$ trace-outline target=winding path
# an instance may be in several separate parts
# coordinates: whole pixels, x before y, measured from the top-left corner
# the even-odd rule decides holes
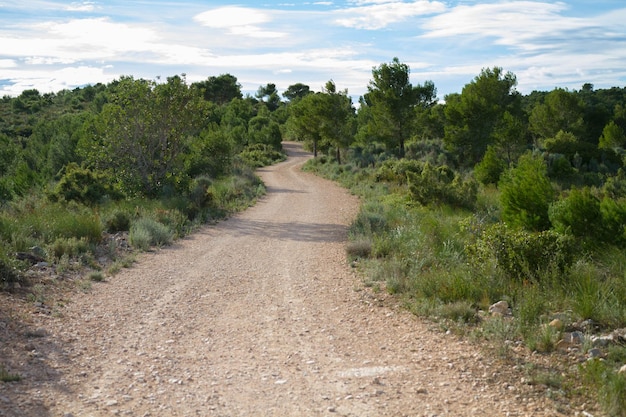
[[[47,377],[35,382],[24,382],[5,395],[22,401],[17,410],[0,408],[0,416],[27,415],[76,417],[89,416],[424,416],[554,415],[515,384],[503,384],[492,360],[454,336],[433,332],[420,320],[381,301],[386,295],[368,292],[345,260],[347,226],[357,213],[359,201],[334,184],[298,169],[310,157],[298,144],[286,143],[289,160],[259,171],[269,192],[255,207],[178,242],[172,247],[140,256],[140,262],[72,300],[61,317],[47,318],[48,336],[34,343],[48,366]]]

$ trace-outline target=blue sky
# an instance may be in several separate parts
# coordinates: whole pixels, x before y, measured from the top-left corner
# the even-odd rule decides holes
[[[125,74],[152,80],[185,73],[189,82],[203,80],[211,76],[229,73],[237,77],[245,93],[253,94],[261,84],[274,83],[281,92],[290,85],[301,82],[318,92],[330,78],[354,98],[364,94],[373,68],[396,57],[411,67],[411,81],[415,84],[430,80],[434,82],[441,100],[448,93],[458,92],[485,68],[498,66],[517,75],[519,91],[526,94],[534,90],[551,90],[557,87],[580,89],[585,82],[599,88],[626,86],[626,3],[622,0],[564,0],[559,2],[522,0],[479,1],[463,0],[364,0],[295,2],[291,0],[241,1],[121,1],[0,0],[0,95],[16,95],[25,89],[37,88],[41,93],[114,80]]]

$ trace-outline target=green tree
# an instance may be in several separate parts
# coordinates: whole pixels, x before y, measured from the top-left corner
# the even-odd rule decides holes
[[[547,230],[550,226],[548,211],[550,204],[554,201],[555,193],[547,174],[547,166],[542,157],[528,152],[520,157],[516,166],[511,168],[503,174],[499,184],[501,192],[502,217],[505,222],[511,225],[535,231]]]
[[[605,126],[599,140],[599,148],[604,149],[610,149],[618,147],[623,147],[626,140],[626,133],[625,135],[624,130],[613,121],[612,120],[610,123]]]
[[[189,139],[199,134],[206,124],[207,112],[207,103],[195,90],[188,87],[184,79],[176,76],[168,78],[167,83],[161,84],[144,80],[135,80],[131,77],[122,77],[110,102],[106,104],[95,123],[95,135],[92,141],[83,140],[80,148],[89,164],[97,170],[105,172],[118,180],[126,193],[156,196],[167,182],[173,182],[183,173],[184,155],[188,148]]]
[[[447,121],[444,130],[445,134],[444,139],[446,146],[457,154],[462,163],[469,166],[474,165],[481,160],[489,145],[498,144],[500,148],[506,149],[508,154],[523,141],[524,134],[522,124],[521,95],[514,89],[517,84],[516,76],[510,72],[504,72],[502,68],[496,67],[492,69],[483,69],[475,79],[464,87],[461,94],[453,94],[446,96],[446,104],[445,113]]]
[[[489,146],[482,160],[474,167],[474,177],[480,182],[484,184],[497,184],[500,178],[500,177],[507,167],[507,163],[499,157],[497,152],[494,146]]]
[[[309,86],[301,83],[298,83],[291,85],[284,91],[283,96],[284,97],[291,102],[295,101],[302,98],[307,95],[312,94]]]
[[[262,107],[257,115],[251,119],[248,124],[248,144],[266,144],[272,146],[275,150],[280,150],[281,148],[282,137],[278,123],[271,119],[270,114],[268,109]]]
[[[335,148],[337,161],[341,164],[341,151],[349,146],[352,142],[354,138],[354,109],[347,90],[337,91],[335,83],[331,80],[326,83],[322,98],[325,103],[322,108],[324,112],[322,116],[322,122],[320,126],[321,132],[321,136],[326,143]]]
[[[229,103],[234,99],[242,99],[241,86],[238,82],[236,77],[230,74],[223,74],[218,76],[212,76],[204,81],[193,83],[192,87],[200,90],[205,100],[213,102],[219,105],[224,105]]]
[[[368,91],[364,96],[364,100],[369,108],[369,116],[367,120],[367,129],[369,134],[382,140],[389,149],[397,148],[401,157],[405,154],[405,142],[412,136],[415,118],[415,108],[420,105],[426,107],[434,105],[436,96],[436,90],[434,84],[428,80],[424,85],[413,86],[409,80],[410,70],[408,65],[401,63],[397,57],[390,63],[384,63],[377,67],[373,68],[372,73],[373,78],[368,85]]]
[[[280,106],[281,102],[275,83],[269,83],[264,86],[260,86],[257,91],[255,95],[261,102],[265,104],[270,111],[271,112],[275,110]]]
[[[579,138],[584,128],[583,115],[583,103],[575,94],[563,89],[556,89],[545,96],[544,102],[536,105],[532,108],[529,118],[529,129],[534,136],[536,141],[540,142],[548,138],[554,138],[560,130],[570,132]]]
[[[287,123],[287,131],[289,136],[296,140],[303,141],[311,146],[314,156],[317,157],[318,151],[318,146],[321,140],[321,132],[319,126],[321,126],[324,109],[324,100],[321,93],[316,93],[305,96],[291,107],[291,113]]]

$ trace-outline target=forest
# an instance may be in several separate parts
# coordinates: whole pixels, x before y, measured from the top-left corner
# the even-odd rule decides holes
[[[517,76],[498,67],[485,68],[459,92],[439,98],[433,81],[412,85],[409,66],[396,59],[373,68],[367,92],[356,102],[330,79],[319,93],[302,83],[291,85],[280,95],[275,84],[261,85],[255,95],[243,95],[235,75],[209,76],[205,81],[188,83],[184,75],[151,81],[126,76],[109,83],[44,94],[32,89],[0,100],[0,285],[6,291],[29,286],[27,270],[35,263],[53,263],[60,272],[88,266],[95,281],[121,267],[115,262],[104,272],[98,260],[105,256],[116,258],[109,237],[127,231],[130,247],[141,250],[170,243],[174,239],[250,204],[265,191],[253,169],[285,159],[280,146],[283,140],[302,141],[315,156],[304,167],[341,183],[363,199],[362,209],[349,231],[348,260],[363,274],[367,287],[396,295],[414,313],[438,320],[445,329],[498,345],[497,354],[515,363],[519,347],[542,354],[560,354],[565,334],[583,333],[586,341],[567,354],[602,358],[541,371],[529,370],[531,383],[544,384],[564,403],[582,387],[592,388],[608,415],[626,415],[626,375],[618,370],[626,363],[626,177],[626,88],[596,89],[589,83],[576,90],[533,91],[525,96],[516,90]],[[499,317],[488,316],[489,307],[500,300],[511,307]]]

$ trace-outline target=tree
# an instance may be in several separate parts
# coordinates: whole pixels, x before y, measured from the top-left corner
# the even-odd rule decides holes
[[[106,104],[95,122],[95,130],[93,140],[83,139],[80,148],[87,162],[95,169],[108,173],[110,177],[117,178],[124,191],[130,194],[143,194],[155,197],[167,182],[175,182],[184,170],[184,154],[187,150],[189,138],[198,135],[205,125],[207,116],[207,104],[195,89],[190,89],[182,77],[169,77],[166,84],[158,84],[144,80],[135,80],[131,77],[122,77],[110,102]]]
[[[324,103],[320,93],[308,95],[295,103],[291,109],[291,113],[287,123],[287,130],[292,137],[296,140],[300,140],[310,144],[313,151],[314,157],[317,157],[318,151],[318,145],[321,140],[321,133],[319,127],[321,123],[321,116]]]
[[[277,109],[281,103],[279,94],[274,83],[269,83],[264,86],[260,86],[257,91],[255,95],[261,102],[265,104],[270,111],[273,111]]]
[[[291,85],[284,91],[283,96],[284,97],[291,102],[295,101],[302,98],[307,95],[312,94],[309,86],[301,83],[298,83]]]
[[[340,151],[348,146],[354,138],[354,108],[346,90],[337,92],[335,83],[330,79],[322,92],[308,95],[298,101],[292,106],[291,113],[288,123],[288,129],[291,135],[311,143],[314,155],[316,157],[319,149],[328,150],[331,146],[335,148],[338,161],[340,161]]]
[[[354,109],[347,90],[338,92],[334,82],[331,80],[326,83],[322,96],[324,103],[322,107],[323,112],[320,127],[322,139],[326,141],[329,145],[335,147],[337,161],[341,164],[341,150],[346,148],[350,145],[354,138]]]
[[[529,152],[519,158],[517,165],[504,173],[499,184],[501,191],[502,216],[505,222],[512,225],[535,231],[547,230],[550,226],[548,210],[555,197],[555,192],[549,180],[547,173],[547,166],[544,159]]]
[[[270,114],[268,109],[262,107],[259,111],[259,113],[248,122],[248,144],[256,144],[258,143],[272,146],[275,150],[280,150],[281,148],[282,137],[278,123],[271,119]]]
[[[219,105],[224,105],[237,98],[242,99],[241,86],[234,75],[227,74],[223,74],[219,76],[211,76],[205,81],[199,82],[192,84],[192,87],[200,90],[205,100],[213,102]]]
[[[545,96],[544,102],[536,105],[532,109],[529,118],[529,130],[535,137],[536,141],[540,141],[549,138],[554,138],[559,131],[567,131],[579,138],[584,126],[583,119],[583,106],[582,102],[576,95],[563,89],[556,89]]]
[[[445,113],[447,120],[444,139],[446,146],[457,153],[463,164],[470,166],[475,164],[481,160],[489,145],[494,144],[499,144],[501,148],[508,149],[523,141],[523,129],[520,128],[522,115],[520,94],[514,89],[517,83],[515,75],[510,72],[504,72],[502,68],[496,67],[492,69],[483,69],[475,79],[464,87],[461,94],[453,94],[446,96],[446,104]]]
[[[401,63],[396,56],[390,64],[384,63],[372,70],[373,79],[368,86],[368,92],[364,97],[365,102],[370,109],[367,130],[379,138],[390,148],[397,148],[400,155],[404,155],[406,141],[411,137],[413,130],[413,123],[415,119],[415,106],[422,105],[427,107],[433,104],[436,94],[436,90],[432,82],[426,82],[424,86],[419,85],[414,87],[409,80],[410,70],[408,65]]]
[[[626,141],[626,135],[624,132],[624,130],[613,121],[612,121],[604,127],[602,134],[599,140],[599,148],[604,149],[609,149],[617,147],[622,147]]]

